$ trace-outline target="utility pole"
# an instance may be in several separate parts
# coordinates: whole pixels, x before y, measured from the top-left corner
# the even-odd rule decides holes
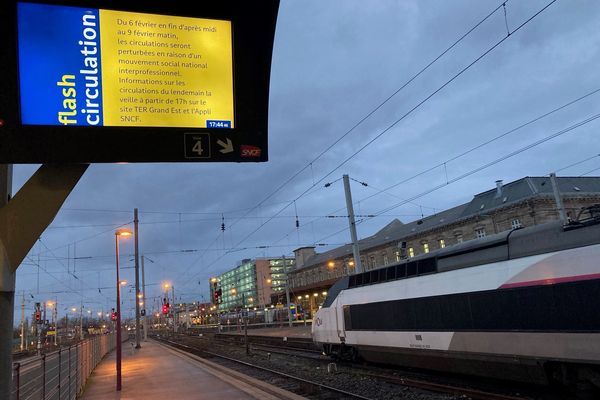
[[[286,300],[287,304],[288,314],[288,323],[289,327],[292,327],[292,317],[290,299],[289,283],[288,276],[288,272],[286,266],[286,258],[284,254],[282,257],[283,264],[283,268],[285,275]]]
[[[177,332],[176,321],[175,302],[174,286],[172,285],[171,284],[172,294],[172,301],[173,301],[171,309],[172,311],[173,333],[175,335]]]
[[[135,348],[137,349],[141,348],[140,341],[140,304],[139,306],[140,298],[140,293],[139,270],[139,252],[138,229],[138,209],[134,207],[134,235],[135,257],[135,287],[136,297],[135,301],[136,319],[135,335],[136,339],[136,344]]]
[[[53,318],[55,322],[55,335],[54,342],[56,347],[58,344],[58,304],[57,297],[55,298],[55,302],[54,313],[53,311],[54,316]]]
[[[83,305],[81,301],[80,308],[80,325],[79,329],[80,333],[80,340],[82,341],[84,340],[83,327]]]
[[[145,258],[142,254],[141,258],[142,278],[142,300],[144,308],[143,333],[143,341],[147,341],[148,319],[148,313],[146,301],[145,279],[145,275],[144,262]]]
[[[189,311],[188,303],[186,301],[185,305],[186,319],[185,317],[186,325],[186,329],[188,329],[190,328],[190,324]]]
[[[345,193],[346,202],[348,214],[351,237],[353,245],[353,253],[355,269],[355,273],[357,274],[362,272],[362,268],[359,250],[356,228],[352,199],[349,181],[349,176],[344,173],[343,178]]]
[[[20,350],[23,351],[25,350],[25,299],[24,290],[22,294],[21,311],[21,335]]]
[[[35,303],[35,316],[34,320],[36,321],[36,325],[37,347],[37,356],[41,355],[41,347],[42,349],[41,340],[41,316],[40,303]]]
[[[559,189],[557,181],[556,174],[551,172],[550,176],[553,192],[560,221],[564,224],[566,224],[567,220],[562,199]]]

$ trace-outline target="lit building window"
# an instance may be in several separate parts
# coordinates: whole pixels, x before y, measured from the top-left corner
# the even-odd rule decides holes
[[[401,259],[401,253],[400,251],[396,251],[395,253],[395,257],[396,261],[400,261]]]
[[[423,243],[423,249],[424,253],[429,253],[429,247],[428,243]]]
[[[389,260],[388,261],[388,257],[387,253],[383,253],[382,258],[383,256],[383,264],[386,265],[387,265]]]
[[[475,230],[475,237],[478,238],[482,238],[486,236],[486,233],[485,228],[479,228]]]
[[[409,247],[408,250],[408,256],[411,257],[411,258],[415,256],[414,249],[411,247]]]
[[[519,219],[514,219],[511,221],[511,225],[512,229],[522,228],[522,225]]]
[[[446,247],[445,240],[443,239],[439,239],[438,242],[439,242],[439,246],[440,248],[444,248]]]

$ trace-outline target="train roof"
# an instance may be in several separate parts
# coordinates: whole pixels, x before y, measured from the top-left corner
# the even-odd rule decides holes
[[[415,278],[419,276],[482,265],[494,262],[580,247],[600,243],[600,216],[593,216],[585,222],[572,222],[566,225],[559,221],[507,231],[440,249],[379,268],[342,278],[331,287],[323,306],[328,307],[342,290],[361,286],[372,285],[394,280]]]
[[[406,224],[396,218],[372,236],[359,240],[359,247],[363,250],[372,249],[390,242],[399,241],[435,228],[457,222],[463,219],[472,218],[483,213],[490,213],[499,208],[535,197],[553,196],[552,187],[549,177],[525,177],[501,186],[475,195],[470,202],[437,213]],[[557,177],[557,181],[561,194],[570,196],[575,195],[600,194],[600,177]],[[352,258],[352,244],[344,245],[312,256],[302,265],[296,271],[317,266],[332,259]]]

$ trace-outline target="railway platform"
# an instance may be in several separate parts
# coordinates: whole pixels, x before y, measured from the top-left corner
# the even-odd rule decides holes
[[[122,373],[122,391],[116,392],[116,381],[115,352],[111,352],[94,370],[80,398],[86,400],[137,399],[151,400],[156,399],[262,399],[297,398],[299,397],[283,390],[248,377],[241,378],[233,371],[229,371],[208,361],[204,361],[194,356],[189,356],[153,341],[149,340],[142,343],[142,348],[137,350],[128,342],[123,344]]]
[[[290,327],[286,324],[282,326],[248,329],[247,334],[251,336],[282,337],[312,339],[311,329],[311,325],[295,325]],[[227,330],[222,330],[219,334],[244,335],[243,327],[240,329],[234,329],[230,328]]]

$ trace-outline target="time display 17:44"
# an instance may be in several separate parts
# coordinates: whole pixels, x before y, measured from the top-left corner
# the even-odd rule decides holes
[[[206,127],[209,128],[221,128],[230,129],[231,127],[231,122],[226,120],[207,120],[206,123]]]

